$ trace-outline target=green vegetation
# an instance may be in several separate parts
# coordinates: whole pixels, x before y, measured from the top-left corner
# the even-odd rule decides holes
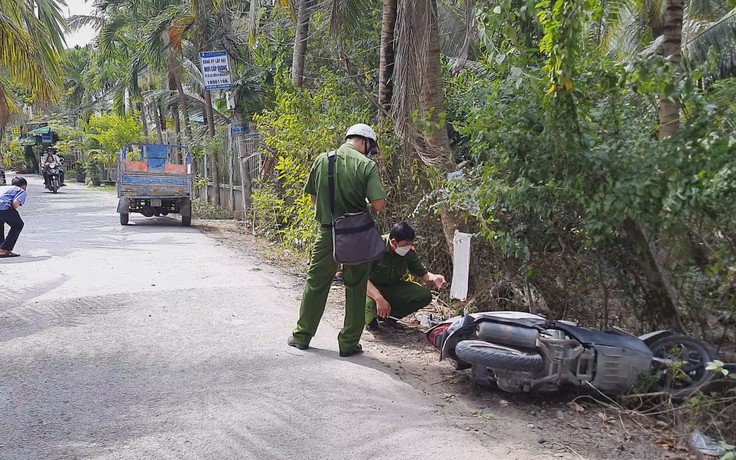
[[[20,168],[24,166],[25,162],[24,150],[17,140],[12,140],[9,145],[3,158],[2,166],[6,169],[16,169]]]
[[[7,126],[12,117],[19,115],[25,102],[43,106],[53,101],[62,76],[61,68],[63,35],[65,25],[61,12],[60,4],[56,1],[14,0],[1,0],[0,5],[2,16],[0,23],[0,131]]]
[[[123,117],[113,114],[93,115],[85,125],[86,136],[92,144],[100,147],[87,150],[91,160],[103,166],[107,173],[107,178],[111,177],[112,170],[117,164],[120,152],[126,144],[137,142],[142,142],[144,138],[141,131],[140,123],[131,117]]]

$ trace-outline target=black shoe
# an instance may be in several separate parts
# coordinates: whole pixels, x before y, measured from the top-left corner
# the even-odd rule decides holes
[[[359,342],[352,350],[348,351],[340,351],[339,354],[340,357],[349,357],[357,354],[361,354],[363,353],[363,349],[361,344]]]
[[[387,327],[392,329],[399,330],[404,330],[406,329],[404,325],[400,324],[397,320],[394,319],[389,317],[384,319],[382,324]]]
[[[287,340],[287,344],[292,347],[294,347],[300,350],[305,350],[309,348],[309,344],[304,344],[298,343],[294,340],[293,336],[290,336]]]
[[[379,326],[378,318],[374,318],[370,323],[366,325],[366,330],[370,331],[371,332],[379,332],[383,329]]]

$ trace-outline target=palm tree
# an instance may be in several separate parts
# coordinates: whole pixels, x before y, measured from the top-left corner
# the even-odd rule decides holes
[[[602,45],[609,48],[611,52],[624,56],[630,56],[639,52],[651,43],[662,46],[662,51],[666,59],[678,70],[681,65],[683,45],[700,36],[699,45],[692,45],[695,49],[699,48],[701,52],[697,55],[701,62],[716,37],[724,49],[728,48],[733,41],[733,28],[729,28],[728,13],[725,2],[718,0],[618,0],[605,5],[606,13],[599,24],[594,25],[597,31],[595,35]],[[679,125],[680,102],[664,96],[659,99],[658,110],[660,125],[659,137],[664,138],[674,135]],[[709,29],[710,33],[703,33]]]
[[[677,73],[682,73],[683,45],[692,43],[692,53],[686,53],[685,58],[695,58],[691,64],[702,62],[710,49],[733,51],[733,30],[730,26],[725,2],[714,0],[622,0],[609,3],[601,23],[596,25],[601,43],[619,55],[629,56],[639,52],[647,45],[656,49],[661,48],[663,55]],[[624,223],[624,228],[631,241],[637,246],[641,255],[640,264],[650,284],[648,295],[662,318],[675,330],[681,330],[682,326],[677,310],[679,302],[679,292],[673,281],[668,268],[661,259],[661,249],[655,235],[644,224],[628,218]],[[676,135],[680,122],[680,101],[663,94],[659,99],[657,109],[659,120],[659,138],[667,138]]]
[[[710,75],[711,79],[729,78],[736,75],[736,7],[718,20],[705,24],[701,30],[689,35],[683,49],[683,55],[689,68],[706,62],[710,52],[715,52],[718,57],[717,68],[714,75]]]
[[[54,98],[61,76],[61,52],[63,48],[63,34],[66,26],[59,7],[60,3],[56,0],[37,1],[33,0],[0,0],[0,127],[4,127],[13,115],[19,111],[18,102],[11,88],[15,87],[31,95],[33,103],[41,105],[51,102]]]
[[[667,0],[663,28],[663,34],[664,40],[663,45],[664,55],[669,62],[674,67],[679,68],[681,63],[682,41],[683,13],[683,0]],[[679,126],[680,118],[680,102],[666,97],[661,97],[659,103],[658,113],[660,122],[660,127],[659,134],[660,138],[665,138],[673,136],[676,132]]]
[[[86,84],[88,80],[89,76],[90,63],[93,58],[93,50],[88,46],[86,47],[76,47],[65,51],[64,68],[66,96],[66,108],[75,113],[81,116],[83,112],[83,107],[87,105],[91,101],[93,97],[92,93]]]
[[[664,35],[667,5],[667,0],[618,0],[609,2],[604,5],[604,12],[598,23],[590,24],[589,37],[601,45],[611,53],[625,58],[635,55]],[[724,17],[728,11],[724,2],[720,0],[684,0],[682,4],[683,8],[683,43],[690,41],[693,37],[717,21]]]
[[[221,42],[218,28],[219,22],[218,14],[225,8],[231,6],[231,2],[217,2],[210,0],[190,0],[190,2],[181,5],[178,9],[178,14],[172,17],[168,34],[169,46],[177,53],[177,57],[180,61],[184,61],[184,48],[185,35],[190,29],[193,33],[192,38],[198,52],[209,51],[207,48]],[[211,94],[210,90],[204,90],[205,116],[208,128],[207,132],[210,139],[215,137],[215,125]],[[216,155],[211,155],[210,160],[210,168],[215,189],[214,198],[214,203],[220,205],[220,181]],[[182,93],[181,80],[177,79],[175,83],[181,95]],[[169,65],[174,65],[172,60]]]
[[[121,71],[114,78],[114,108],[119,112],[125,112],[125,95],[139,112],[146,132],[148,124],[141,83],[145,83],[144,72],[150,75],[151,71],[168,73],[169,89],[180,93],[179,107],[172,106],[172,113],[178,142],[182,144],[179,112],[184,113],[184,129],[187,140],[193,140],[188,114],[187,99],[181,84],[182,77],[182,66],[178,58],[178,53],[170,46],[169,39],[171,23],[181,8],[181,2],[177,0],[97,0],[94,5],[96,12],[92,15],[81,15],[70,17],[70,27],[74,30],[89,25],[98,30],[98,40],[99,58],[105,67],[119,67]],[[159,130],[164,119],[159,113],[156,124]]]
[[[391,100],[393,96],[393,76],[395,64],[395,32],[398,7],[398,0],[383,0],[382,20],[380,52],[379,89],[378,94],[379,103],[386,113],[390,112],[391,108]]]
[[[97,52],[94,56],[101,71],[94,78],[99,82],[102,77],[111,85],[110,90],[113,94],[113,108],[118,115],[125,116],[128,106],[139,111],[144,131],[147,135],[147,122],[142,104],[142,98],[139,77],[145,64],[135,54],[140,44],[141,5],[138,1],[105,0],[95,2],[96,15],[70,17],[70,29],[75,30],[85,25],[90,25],[99,31],[97,39]]]
[[[292,65],[292,83],[297,86],[303,86],[305,74],[305,66],[309,29],[309,25],[311,16],[312,0],[299,0],[296,27]]]
[[[399,137],[417,153],[424,163],[446,173],[456,170],[455,164],[444,119],[445,113],[439,37],[438,8],[437,0],[402,1],[397,18],[398,42],[396,57],[394,101],[392,105],[394,123]],[[458,217],[445,208],[441,215],[444,233],[449,248],[451,248],[454,232],[459,226]],[[414,120],[416,112],[419,116],[418,120]]]

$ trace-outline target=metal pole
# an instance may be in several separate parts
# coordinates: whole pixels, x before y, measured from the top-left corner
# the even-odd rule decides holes
[[[228,147],[227,151],[230,157],[229,178],[230,196],[229,207],[232,213],[235,211],[235,207],[234,200],[235,202],[234,179],[234,166],[233,161],[234,155],[233,153],[232,130],[228,128]]]
[[[241,178],[241,198],[243,209],[243,220],[247,222],[247,215],[248,209],[246,197],[246,192],[244,184],[245,180],[245,174],[247,174],[246,168],[243,167],[244,163],[243,155],[241,147],[242,142],[235,142],[236,148],[236,156],[237,160]]]
[[[204,199],[205,203],[209,203],[209,187],[208,164],[208,155],[209,154],[205,153],[203,159],[203,174],[205,186],[204,187]]]

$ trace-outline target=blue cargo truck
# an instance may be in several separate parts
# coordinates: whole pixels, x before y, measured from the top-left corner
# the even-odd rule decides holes
[[[163,216],[173,213],[181,214],[183,226],[191,226],[193,186],[193,175],[191,169],[191,155],[188,148],[184,146],[161,144],[127,144],[122,151],[118,167],[117,193],[119,199],[117,211],[120,217],[120,225],[128,225],[130,213],[139,213],[146,217]]]

